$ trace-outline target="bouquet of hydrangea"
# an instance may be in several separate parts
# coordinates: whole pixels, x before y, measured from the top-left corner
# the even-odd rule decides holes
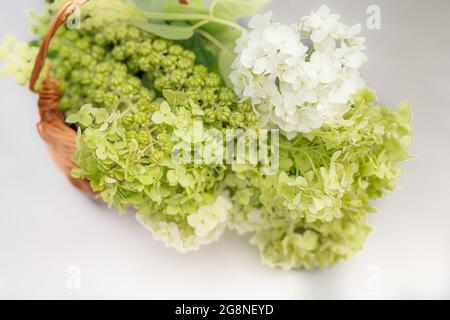
[[[289,25],[275,21],[269,13],[251,17],[247,30],[235,21],[254,14],[266,5],[267,0],[214,0],[208,8],[202,0],[84,0],[72,1],[73,9],[67,23],[59,28],[49,45],[45,66],[49,77],[57,81],[60,92],[58,106],[65,123],[77,131],[76,150],[72,157],[76,166],[71,173],[73,178],[87,180],[95,196],[121,212],[130,207],[137,212],[137,219],[158,239],[182,252],[193,250],[217,240],[227,227],[242,233],[252,233],[251,243],[257,246],[265,263],[287,269],[324,267],[349,257],[361,249],[370,230],[365,220],[374,209],[369,202],[393,190],[402,171],[398,163],[408,159],[412,136],[410,108],[404,101],[396,110],[376,105],[376,98],[361,76],[360,69],[367,59],[359,25],[347,26],[325,6]],[[47,45],[46,36],[52,21],[67,1],[48,0],[45,15],[32,14],[35,41],[22,43],[7,35],[0,50],[0,58],[5,62],[0,74],[14,76],[21,85],[29,81],[39,47]],[[44,73],[36,85],[44,87]]]

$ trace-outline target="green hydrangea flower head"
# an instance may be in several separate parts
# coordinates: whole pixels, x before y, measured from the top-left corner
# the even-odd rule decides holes
[[[230,190],[234,204],[228,225],[240,233],[254,233],[252,243],[259,247],[263,260],[270,265],[286,268],[308,268],[323,267],[348,257],[360,250],[370,229],[365,225],[365,217],[374,210],[369,201],[379,198],[395,188],[397,179],[403,174],[399,162],[409,159],[409,150],[412,140],[411,115],[409,105],[403,102],[396,110],[375,105],[375,95],[369,90],[362,90],[353,97],[354,104],[338,126],[325,126],[306,135],[302,134],[291,140],[281,137],[280,142],[280,168],[274,175],[264,175],[257,166],[234,166],[228,170],[225,182]]]

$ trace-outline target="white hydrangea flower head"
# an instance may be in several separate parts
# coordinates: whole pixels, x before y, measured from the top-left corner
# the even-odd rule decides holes
[[[289,138],[299,133],[306,133],[325,124],[337,124],[348,110],[352,95],[365,86],[365,81],[361,78],[359,70],[367,58],[365,54],[364,38],[357,37],[361,29],[360,25],[349,27],[340,22],[338,15],[330,13],[329,7],[323,6],[319,10],[304,18],[299,25],[287,25],[272,21],[271,13],[254,16],[249,23],[250,31],[246,31],[237,42],[236,51],[237,57],[233,64],[233,71],[230,76],[236,92],[242,100],[250,100],[259,116],[263,127],[279,127]]]

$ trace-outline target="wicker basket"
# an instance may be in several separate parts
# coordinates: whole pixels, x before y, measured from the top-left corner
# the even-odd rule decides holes
[[[82,191],[90,194],[94,194],[87,180],[79,179],[74,179],[71,175],[71,171],[78,166],[72,161],[72,157],[76,149],[76,131],[65,123],[63,114],[59,110],[58,105],[61,96],[57,79],[52,79],[47,69],[46,77],[38,91],[35,90],[36,83],[44,66],[51,40],[59,28],[65,21],[68,16],[77,8],[90,0],[72,0],[62,7],[56,16],[48,32],[44,38],[36,58],[29,85],[30,91],[39,93],[38,105],[40,117],[40,121],[37,125],[38,132],[47,145],[52,156],[58,166],[68,178],[73,185]]]
[[[90,0],[71,0],[61,8],[54,18],[49,30],[44,38],[36,58],[29,85],[30,91],[39,93],[38,105],[40,117],[40,121],[37,125],[38,132],[47,145],[50,152],[54,160],[58,166],[64,173],[73,185],[82,191],[92,195],[94,194],[88,181],[83,179],[74,179],[71,175],[72,170],[78,166],[72,161],[72,157],[76,149],[76,131],[65,123],[63,114],[59,111],[58,104],[61,96],[57,79],[51,79],[49,70],[46,70],[46,77],[38,92],[35,87],[44,66],[51,40],[57,31],[64,23],[67,17],[82,5]],[[188,0],[179,0],[180,4],[188,5]]]

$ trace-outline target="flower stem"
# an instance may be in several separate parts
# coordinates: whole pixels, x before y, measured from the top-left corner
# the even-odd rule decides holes
[[[189,14],[169,13],[147,12],[143,12],[144,16],[150,19],[163,20],[172,21],[195,20],[203,20],[220,24],[227,26],[242,32],[245,30],[243,27],[238,24],[228,20],[220,18],[205,14]]]
[[[206,39],[221,50],[224,51],[229,51],[230,53],[230,50],[224,46],[213,36],[209,33],[201,29],[197,29],[196,32],[197,32]]]

